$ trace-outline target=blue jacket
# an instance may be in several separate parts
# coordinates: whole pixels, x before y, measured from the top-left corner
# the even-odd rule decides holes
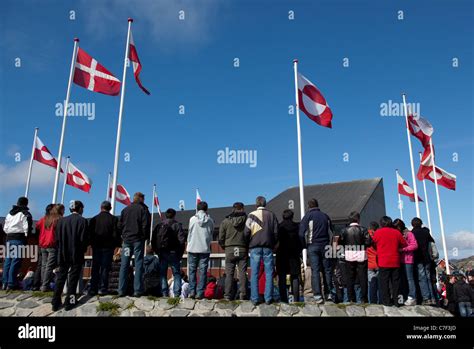
[[[304,247],[305,246],[314,245],[319,247],[329,244],[330,238],[330,231],[332,228],[332,224],[330,219],[328,215],[318,209],[320,208],[311,208],[305,215],[302,220],[300,224],[299,233],[300,239]]]

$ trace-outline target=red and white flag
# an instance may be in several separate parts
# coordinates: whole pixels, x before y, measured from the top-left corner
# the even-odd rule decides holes
[[[119,184],[117,184],[116,197],[116,201],[117,201],[127,206],[131,204],[131,201],[130,196],[125,187]],[[112,187],[110,187],[109,190],[109,197],[112,197]]]
[[[130,31],[129,52],[129,60],[132,62],[135,79],[140,88],[148,95],[150,95],[150,93],[142,84],[139,76],[142,69],[142,66],[140,62],[134,41],[131,29]]]
[[[154,194],[153,203],[154,205],[157,209],[157,211],[160,217],[161,217],[162,214],[161,213],[159,200],[156,191]]]
[[[410,198],[410,201],[414,202],[415,200],[415,196],[414,191],[402,177],[397,173],[398,193],[402,195],[406,196]],[[423,201],[418,195],[418,199],[420,202],[424,202]]]
[[[196,189],[196,206],[202,201],[199,193],[198,189]]]
[[[431,148],[428,144],[428,146],[426,146],[422,156],[419,169],[417,175],[418,180],[423,181],[433,169],[433,155],[431,152]]]
[[[105,94],[115,96],[120,93],[121,82],[109,71],[83,50],[78,48],[77,56],[74,73],[74,83],[75,83],[91,91]]]
[[[83,191],[89,193],[92,183],[88,176],[69,161],[67,170],[66,171],[67,178],[66,179],[66,184],[70,185]]]
[[[333,114],[325,99],[317,87],[305,77],[302,74],[298,73],[298,92],[299,108],[312,120],[318,124],[325,127],[332,128],[332,120]]]
[[[435,169],[436,169],[437,181],[438,185],[439,185],[451,190],[456,190],[456,175],[449,173],[446,171],[436,166]],[[427,175],[426,179],[431,180],[434,184],[434,172],[431,170]]]
[[[57,161],[49,150],[38,137],[36,137],[35,142],[35,147],[33,159],[41,163],[54,168],[56,169],[57,167]],[[61,168],[61,172],[63,172],[62,170]]]
[[[410,133],[414,136],[419,139],[422,144],[423,148],[429,147],[430,140],[434,130],[431,124],[425,119],[419,116],[408,115],[408,125]]]

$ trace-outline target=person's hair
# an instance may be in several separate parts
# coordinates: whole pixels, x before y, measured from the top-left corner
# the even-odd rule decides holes
[[[79,212],[84,208],[84,206],[82,202],[78,200],[72,200],[70,203],[70,212],[74,212],[78,213]]]
[[[197,204],[197,210],[200,211],[201,211],[201,210],[206,212],[208,210],[208,206],[207,202],[203,201],[202,201]]]
[[[318,201],[314,198],[313,198],[308,201],[308,207],[311,208],[318,208],[319,206],[319,205]]]
[[[214,276],[210,276],[208,279],[208,283],[215,282],[217,282],[217,280]]]
[[[176,210],[175,210],[172,208],[168,208],[165,213],[165,217],[168,219],[173,219],[176,215]]]
[[[398,218],[393,221],[393,226],[398,230],[401,232],[404,232],[406,230],[406,226],[404,222],[400,219]]]
[[[360,221],[360,214],[358,212],[354,211],[352,211],[349,215],[349,222],[352,223],[359,223]]]
[[[109,212],[111,209],[111,203],[108,201],[103,201],[101,204],[101,210],[103,210]]]
[[[414,217],[411,222],[411,225],[415,228],[421,228],[423,223],[421,219],[417,217]]]
[[[392,219],[388,216],[383,216],[380,220],[380,226],[383,227],[392,227]]]
[[[60,204],[56,204],[55,206],[54,204],[49,214],[45,216],[45,220],[44,225],[46,229],[48,229],[53,226],[55,226],[59,219],[63,216],[64,212],[64,205]]]
[[[266,205],[266,198],[262,196],[257,196],[256,201],[256,205],[257,209],[259,207],[265,207]]]
[[[233,205],[233,210],[236,211],[243,211],[244,209],[244,204],[241,202],[235,202]]]
[[[377,222],[373,221],[369,223],[369,229],[374,231],[378,229],[379,229],[379,224]]]
[[[294,212],[293,211],[289,209],[285,209],[282,214],[282,218],[285,220],[292,220],[294,216]]]
[[[50,210],[56,205],[54,204],[48,204],[45,209],[45,216],[50,215],[48,214],[52,211]]]
[[[145,197],[145,195],[144,194],[140,192],[137,192],[134,194],[133,201],[135,203],[143,202]]]
[[[27,197],[19,197],[17,201],[17,206],[24,206],[24,207],[28,206],[28,204],[29,202]]]

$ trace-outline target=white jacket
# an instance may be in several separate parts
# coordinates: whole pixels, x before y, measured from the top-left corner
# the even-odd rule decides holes
[[[28,216],[26,215],[22,212],[17,212],[16,214],[12,215],[9,213],[5,219],[4,226],[4,231],[7,235],[10,234],[15,234],[22,233],[26,236],[28,232],[29,228],[28,221]]]

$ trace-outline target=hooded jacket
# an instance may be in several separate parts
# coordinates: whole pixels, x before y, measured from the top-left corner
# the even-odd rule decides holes
[[[204,211],[200,210],[194,216],[190,218],[188,231],[187,246],[187,252],[194,253],[211,253],[210,245],[212,240],[214,227],[214,222],[212,218]]]
[[[31,234],[33,227],[33,222],[32,217],[27,206],[21,206],[14,205],[5,219],[4,226],[4,231],[6,235],[6,241],[15,240],[26,240],[27,235]]]
[[[430,230],[424,226],[420,228],[412,228],[412,232],[416,240],[418,247],[414,252],[414,263],[430,264],[431,260],[429,253],[429,243],[435,241],[430,234]]]
[[[247,217],[246,212],[234,212],[227,216],[222,222],[220,226],[218,240],[220,246],[224,249],[227,247],[242,247],[247,248],[248,246],[244,233],[245,229],[245,224]]]
[[[403,232],[403,236],[407,243],[406,247],[402,248],[401,255],[401,263],[406,264],[413,264],[414,262],[414,251],[418,250],[418,245],[416,240],[412,232],[405,230],[407,231]]]

